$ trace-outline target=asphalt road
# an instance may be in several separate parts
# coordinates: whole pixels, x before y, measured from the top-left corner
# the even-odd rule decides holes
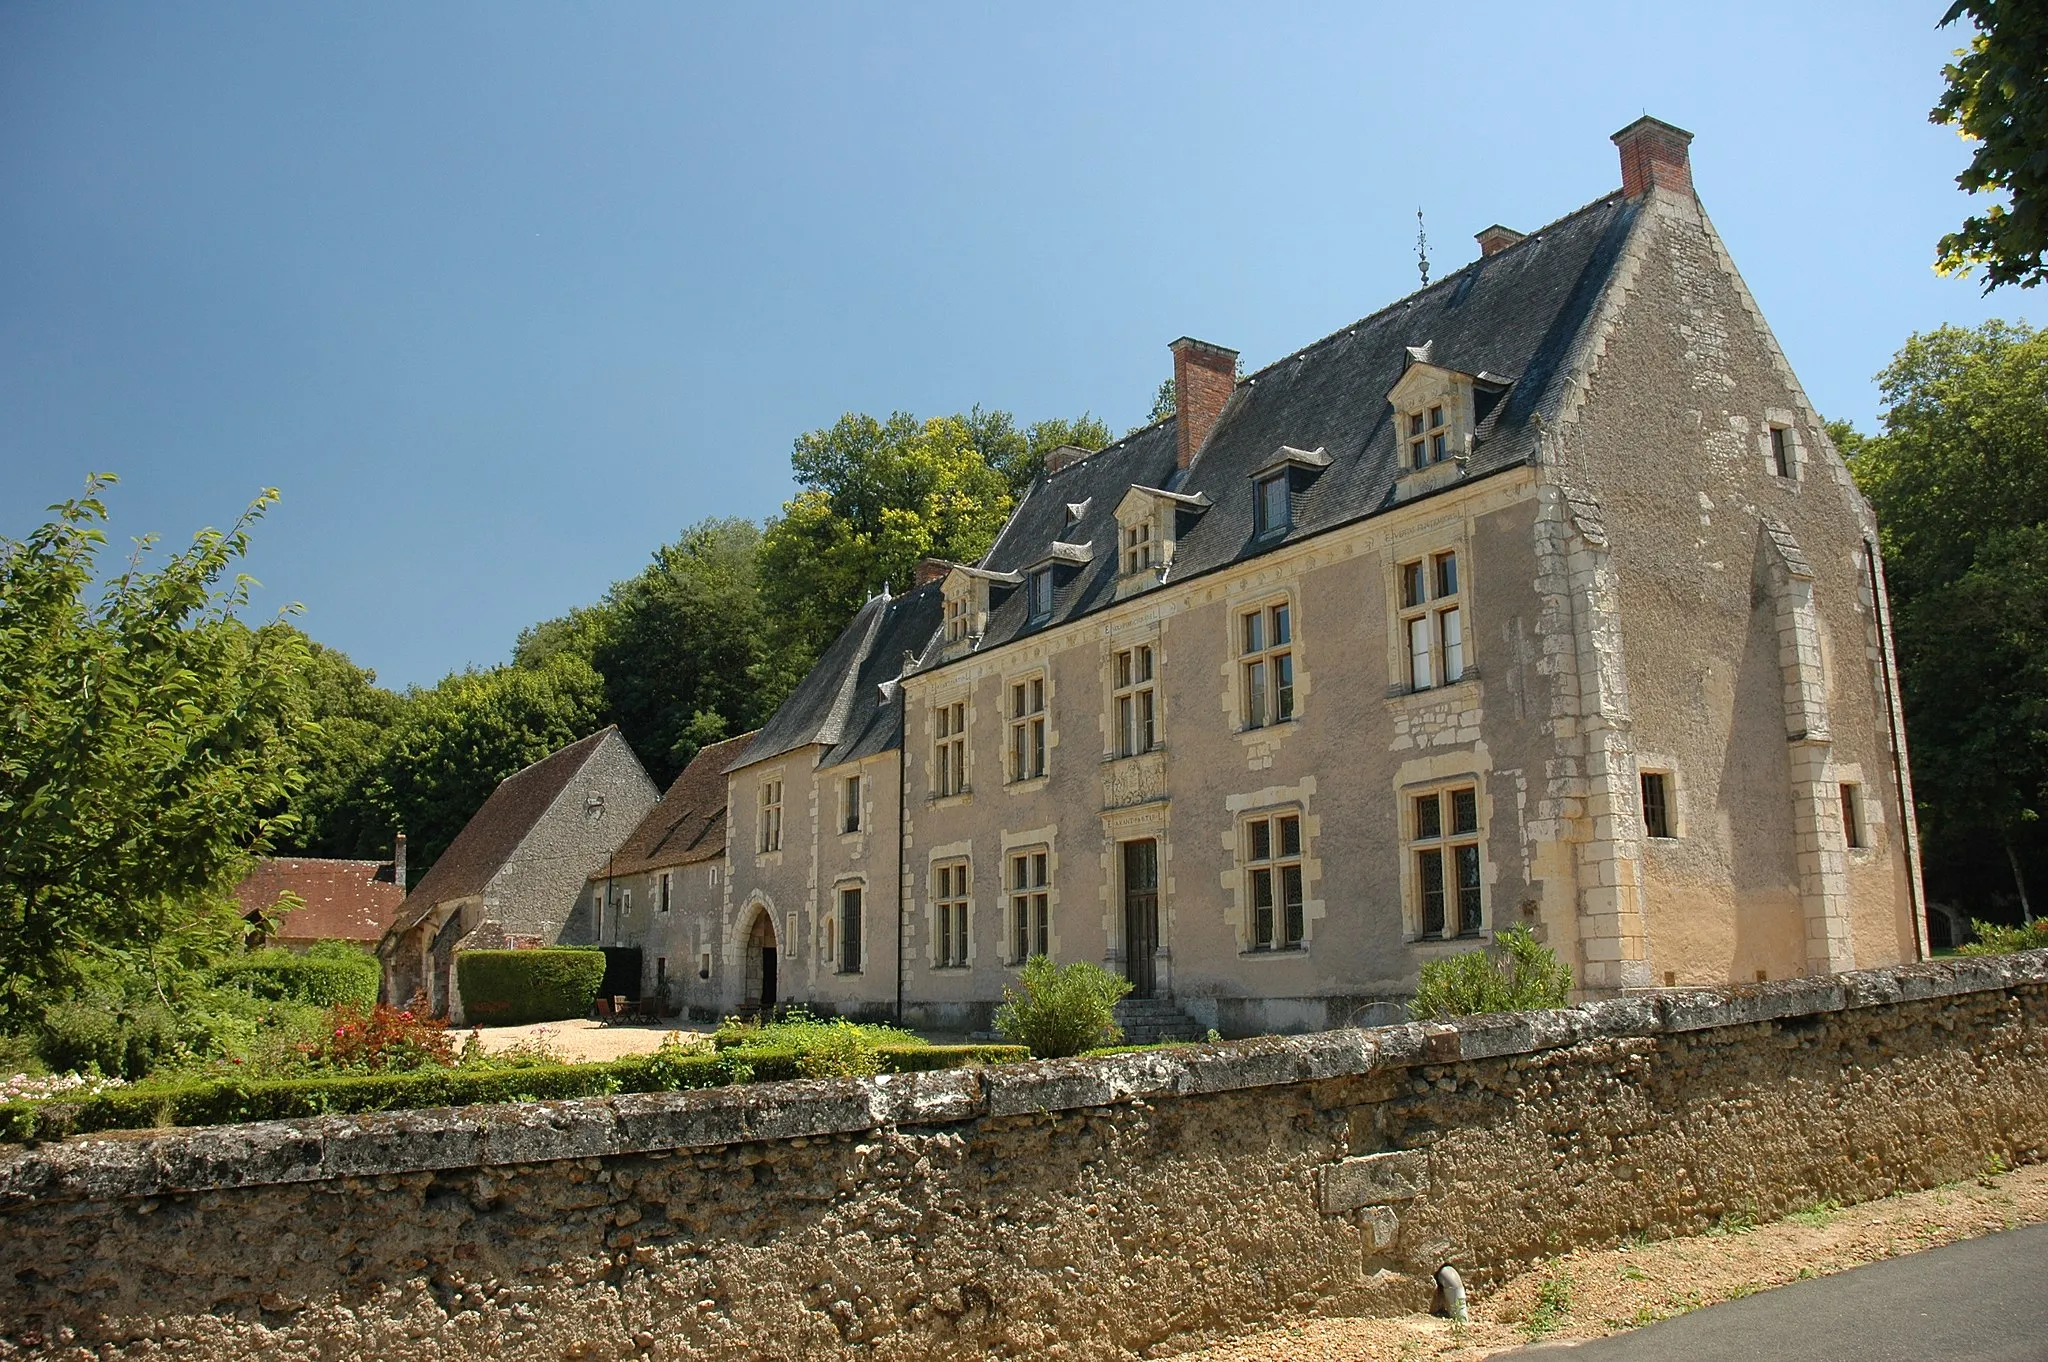
[[[1912,1362],[1933,1359],[1967,1362],[2048,1362],[2048,1223],[1966,1241],[1791,1285],[1705,1308],[1631,1332],[1572,1346],[1550,1345],[1517,1350],[1505,1357],[1583,1362]]]

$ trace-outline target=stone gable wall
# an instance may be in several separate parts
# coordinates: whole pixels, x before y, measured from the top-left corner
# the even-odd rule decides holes
[[[1624,997],[1566,1010],[957,1072],[181,1131],[9,1150],[0,1162],[0,1355],[483,1357],[1127,1357],[1303,1311],[1367,1312],[1426,1307],[1432,1269],[1454,1262],[1479,1289],[1531,1258],[1640,1233],[1698,1232],[1732,1212],[1767,1219],[1823,1199],[1861,1200],[2042,1157],[2048,1135],[2048,951],[1717,990]]]

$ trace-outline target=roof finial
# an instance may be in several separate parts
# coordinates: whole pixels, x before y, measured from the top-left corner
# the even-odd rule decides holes
[[[1416,214],[1418,225],[1417,245],[1418,257],[1418,265],[1422,286],[1426,287],[1429,282],[1429,262],[1427,254],[1427,241],[1422,209],[1419,205]]]

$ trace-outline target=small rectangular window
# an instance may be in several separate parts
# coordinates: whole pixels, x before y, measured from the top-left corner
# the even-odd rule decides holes
[[[1291,720],[1295,712],[1294,671],[1291,652],[1291,612],[1288,603],[1282,602],[1245,613],[1241,618],[1241,652],[1242,712],[1244,727],[1250,729]]]
[[[1031,572],[1028,581],[1028,591],[1029,617],[1033,620],[1041,620],[1049,617],[1053,611],[1054,599],[1054,586],[1052,570],[1048,568]]]
[[[842,789],[842,832],[848,834],[860,832],[862,824],[862,778],[858,774],[844,778]]]
[[[839,973],[859,973],[862,967],[863,889],[856,886],[841,888],[839,895],[839,920],[838,925]]]
[[[1251,818],[1245,823],[1244,860],[1249,928],[1249,950],[1260,951],[1298,947],[1305,935],[1301,821],[1297,813],[1288,813]]]
[[[1010,777],[1013,782],[1044,777],[1047,767],[1047,719],[1045,709],[1045,680],[1041,675],[1014,682],[1010,688]]]
[[[1863,824],[1860,787],[1853,783],[1843,783],[1839,786],[1842,817],[1846,845],[1851,848],[1863,848],[1866,844],[1866,836]]]
[[[1151,521],[1147,520],[1124,526],[1124,570],[1127,575],[1150,569],[1154,564],[1153,527]]]
[[[671,910],[672,896],[672,873],[664,871],[659,878],[659,911],[666,914]]]
[[[1289,499],[1289,479],[1284,472],[1261,480],[1257,486],[1255,529],[1261,535],[1283,531],[1289,527],[1291,520],[1291,511]]]
[[[934,713],[934,731],[935,735],[933,787],[935,797],[943,798],[965,793],[965,701],[957,701],[937,706]]]
[[[1463,681],[1469,669],[1461,594],[1462,584],[1458,553],[1445,551],[1397,566],[1401,635],[1408,657],[1410,690],[1419,691]]]
[[[1411,797],[1410,839],[1415,871],[1415,921],[1421,937],[1476,934],[1484,928],[1482,869],[1479,810],[1476,787],[1462,784]]]
[[[1112,676],[1116,721],[1117,756],[1126,757],[1150,751],[1158,744],[1153,648],[1149,645],[1139,645],[1115,653]]]
[[[1645,835],[1651,838],[1665,839],[1675,837],[1669,797],[1669,782],[1667,772],[1645,771],[1640,774]]]
[[[1769,430],[1770,445],[1775,474],[1782,478],[1790,478],[1793,474],[1793,460],[1789,428],[1782,426],[1772,425]]]
[[[1049,853],[1042,849],[1016,853],[1011,858],[1011,963],[1021,963],[1035,955],[1049,955]]]
[[[781,848],[782,780],[776,779],[762,782],[758,799],[760,804],[757,849],[760,853],[773,853]]]
[[[935,965],[940,968],[963,967],[967,964],[968,938],[967,908],[969,868],[965,861],[940,865],[934,869],[933,889],[936,942]]]

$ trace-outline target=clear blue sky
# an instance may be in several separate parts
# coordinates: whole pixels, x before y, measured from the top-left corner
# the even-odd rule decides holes
[[[788,494],[791,439],[848,411],[942,413],[981,403],[1032,418],[1092,411],[1118,430],[1142,420],[1180,334],[1236,347],[1257,368],[1413,289],[1415,208],[1424,207],[1439,274],[1472,258],[1477,228],[1548,223],[1620,182],[1609,134],[1645,111],[1693,130],[1696,186],[1819,409],[1871,425],[1875,373],[1914,329],[2022,314],[2027,297],[1934,277],[1933,242],[1962,216],[1962,143],[1925,120],[1958,32],[1933,27],[1945,0],[1913,4],[1314,5],[1168,4],[897,5],[13,3],[0,7],[0,534],[21,535],[92,469],[116,470],[115,537],[223,524],[263,485],[284,490],[252,557],[265,611],[302,601],[302,625],[399,686],[505,658],[520,627],[588,601],[699,517],[771,515]]]

